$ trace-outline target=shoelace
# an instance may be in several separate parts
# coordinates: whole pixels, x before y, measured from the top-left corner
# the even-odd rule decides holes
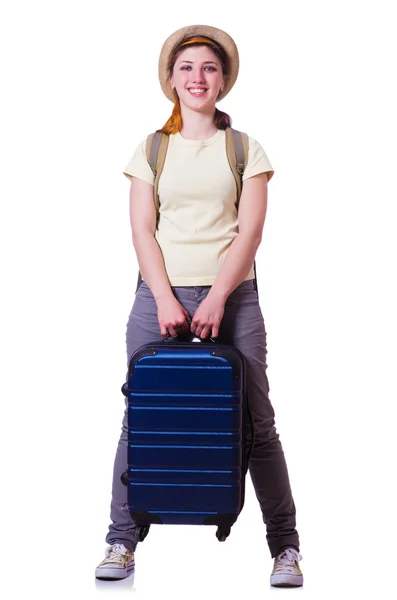
[[[281,568],[293,574],[296,566],[295,563],[298,561],[302,560],[302,556],[294,549],[287,548],[276,558],[276,562],[275,569],[277,570]]]
[[[114,562],[122,562],[127,552],[124,546],[120,544],[116,544],[113,546],[108,547],[105,551],[105,555],[107,559],[109,559]]]

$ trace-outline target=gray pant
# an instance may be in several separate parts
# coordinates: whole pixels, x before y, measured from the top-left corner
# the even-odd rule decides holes
[[[269,549],[272,557],[276,556],[284,547],[293,546],[299,551],[299,537],[296,529],[295,510],[284,453],[275,426],[274,411],[269,398],[269,387],[266,371],[266,332],[263,317],[252,279],[241,284],[228,296],[217,342],[235,346],[244,355],[247,369],[247,391],[255,428],[255,441],[249,464],[250,474],[266,526]],[[127,502],[127,489],[119,479],[127,467],[127,400],[114,466],[111,511],[111,523],[106,539],[107,544],[122,543],[134,552],[137,545],[137,529],[129,514]],[[157,305],[147,284],[143,282],[138,291],[128,320],[126,336],[127,348],[127,363],[135,351],[142,345],[162,340],[157,315]],[[173,287],[173,292],[177,299],[189,313],[191,317],[210,290],[210,286],[200,287]]]

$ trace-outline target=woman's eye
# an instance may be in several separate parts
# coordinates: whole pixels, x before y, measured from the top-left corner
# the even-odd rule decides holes
[[[206,65],[205,68],[205,70],[212,72],[217,70],[216,67],[210,65]],[[186,71],[191,70],[192,67],[189,65],[183,65],[182,67],[181,65],[181,70],[185,70]]]

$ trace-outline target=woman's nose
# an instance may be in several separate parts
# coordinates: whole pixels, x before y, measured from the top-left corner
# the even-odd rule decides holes
[[[202,83],[205,81],[204,70],[201,68],[195,68],[197,69],[193,69],[191,73],[192,81],[194,83]]]

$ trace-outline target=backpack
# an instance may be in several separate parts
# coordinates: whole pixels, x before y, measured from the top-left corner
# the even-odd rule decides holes
[[[247,134],[229,127],[225,129],[226,143],[226,151],[229,164],[236,182],[237,194],[237,207],[238,209],[242,186],[242,178],[248,159],[248,150],[249,146]],[[158,193],[159,180],[165,163],[169,140],[169,135],[165,134],[160,131],[154,133],[149,135],[146,142],[146,154],[150,166],[155,177],[154,186],[154,195],[157,217],[159,219],[159,209],[160,205]],[[256,265],[254,261],[254,274],[255,272],[254,287],[258,295],[256,272]],[[142,282],[142,277],[139,271],[136,292],[137,292]]]

